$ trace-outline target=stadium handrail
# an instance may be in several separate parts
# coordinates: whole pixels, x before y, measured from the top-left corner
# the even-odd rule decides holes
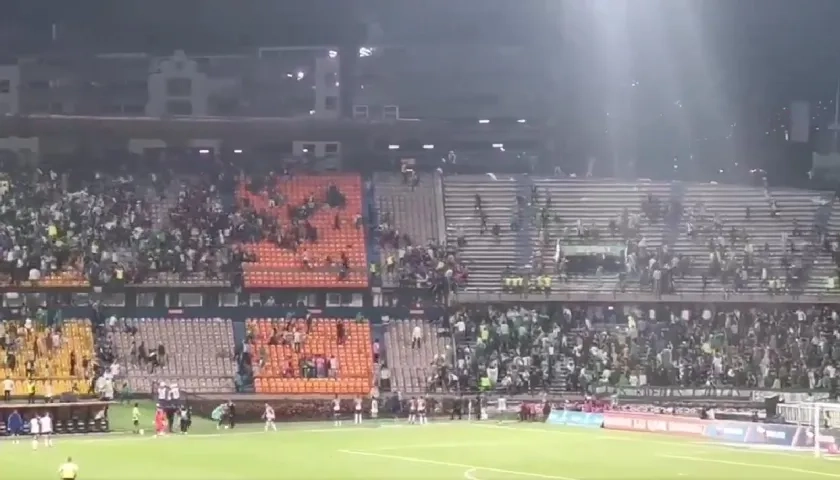
[[[643,385],[639,386],[628,386],[598,385],[594,390],[597,395],[616,395],[620,397],[628,397],[669,399],[688,398],[740,399],[758,401],[777,395],[787,403],[805,402],[811,396],[822,398],[828,394],[828,389],[779,389],[734,387],[726,386],[713,388],[709,387],[676,387]]]
[[[707,293],[681,293],[657,295],[649,292],[565,292],[559,291],[510,293],[497,290],[492,291],[472,289],[468,289],[452,293],[450,298],[453,304],[464,304],[493,302],[532,302],[537,303],[549,301],[602,302],[704,302],[727,303],[778,303],[812,305],[816,303],[840,303],[840,293],[810,294],[782,294],[778,295],[747,293],[732,294],[723,292]]]

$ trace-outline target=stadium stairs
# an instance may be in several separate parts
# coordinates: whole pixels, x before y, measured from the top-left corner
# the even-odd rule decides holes
[[[242,368],[242,365],[237,365],[237,373],[239,374],[241,382],[239,388],[242,392],[251,393],[255,391],[254,380],[252,372],[249,372]],[[247,332],[245,322],[238,321],[233,323],[233,336],[235,349],[241,348],[245,341]],[[253,351],[252,356],[255,354]]]
[[[554,365],[553,379],[551,381],[548,386],[549,393],[556,395],[561,395],[568,391],[569,381],[569,376],[573,373],[568,367],[568,358],[564,355],[559,355]]]
[[[673,204],[675,202],[679,202],[683,207],[683,214],[677,217],[670,217],[664,220],[665,226],[663,233],[662,244],[671,247],[676,243],[679,237],[683,217],[686,207],[685,202],[685,185],[681,182],[677,181],[672,183],[670,193],[668,200],[669,204]]]
[[[434,372],[433,364],[437,355],[445,355],[448,340],[437,336],[436,328],[430,322],[420,319],[398,319],[390,321],[387,327],[385,342],[387,346],[386,358],[391,369],[392,389],[410,394],[426,393],[427,388],[427,380]],[[413,327],[420,325],[423,335],[420,348],[411,349]]]
[[[489,291],[498,291],[501,287],[501,274],[505,267],[518,268],[527,264],[530,260],[527,252],[532,251],[532,240],[522,243],[527,235],[511,231],[509,227],[511,219],[516,209],[516,195],[521,191],[522,183],[517,177],[502,175],[495,179],[487,175],[461,175],[445,177],[444,182],[444,201],[447,223],[447,242],[456,243],[458,228],[463,230],[467,243],[460,251],[462,259],[470,268],[468,290]],[[480,220],[474,208],[475,193],[481,194],[484,212],[488,216],[487,230],[484,234],[480,234]],[[497,222],[502,229],[499,238],[494,237],[490,230]]]

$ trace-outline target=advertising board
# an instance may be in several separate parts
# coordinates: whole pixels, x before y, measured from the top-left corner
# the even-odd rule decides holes
[[[575,426],[589,428],[601,428],[604,420],[604,415],[600,413],[589,413],[576,411],[556,410],[552,410],[545,422],[551,425],[558,425]]]
[[[792,425],[774,424],[751,422],[706,420],[668,415],[633,413],[610,413],[603,414],[603,428],[608,429],[676,434],[702,437],[718,442],[770,445],[793,447],[813,445],[813,433],[802,427]],[[833,438],[825,441],[833,444]]]
[[[703,436],[707,425],[706,421],[694,418],[664,415],[636,413],[608,413],[604,414],[603,428],[630,431],[640,431],[686,435],[699,437]]]

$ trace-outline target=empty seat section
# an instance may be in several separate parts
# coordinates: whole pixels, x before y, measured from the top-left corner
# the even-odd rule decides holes
[[[281,248],[274,242],[266,241],[255,244],[246,245],[247,250],[256,255],[258,261],[244,264],[246,284],[251,287],[326,287],[363,288],[367,286],[367,272],[364,228],[355,228],[356,217],[362,213],[362,183],[359,175],[326,175],[322,176],[297,176],[280,180],[270,186],[268,191],[256,193],[250,191],[242,184],[238,194],[241,200],[247,200],[259,211],[269,211],[278,217],[281,225],[290,224],[288,206],[298,207],[303,205],[310,196],[314,196],[318,206],[308,219],[317,230],[318,242],[306,242],[296,251]],[[334,184],[346,199],[346,207],[333,209],[324,203],[329,186]],[[338,263],[343,252],[349,259],[350,272],[344,280],[338,279]],[[282,202],[271,207],[269,196],[283,198]],[[340,221],[340,228],[335,228],[336,214]],[[309,260],[309,268],[304,267],[304,258]],[[331,263],[327,263],[327,257],[331,257]]]
[[[152,392],[155,382],[177,383],[180,388],[188,392],[205,393],[234,391],[235,366],[233,361],[234,351],[234,341],[232,320],[223,318],[123,318],[115,331],[111,334],[118,358],[132,390],[143,393]],[[148,364],[142,364],[130,355],[132,344],[139,348],[141,344],[148,350],[163,344],[166,354],[162,366],[153,370]],[[135,334],[128,333],[132,327],[137,329]]]
[[[370,327],[368,322],[359,322],[354,319],[319,319],[313,321],[311,330],[306,334],[306,323],[303,319],[267,318],[248,319],[247,327],[252,339],[252,355],[257,393],[278,394],[319,394],[362,395],[368,394],[372,386],[372,349]],[[318,365],[319,360],[334,359],[338,362],[337,370],[331,375],[324,371],[313,370],[310,374],[305,367],[310,361],[312,365]],[[337,332],[339,321],[345,326],[345,340],[340,345]],[[294,348],[294,332],[299,332],[301,340],[299,351]],[[274,334],[277,339],[274,343],[270,340]]]
[[[387,364],[391,372],[392,390],[407,393],[426,393],[428,385],[428,380],[434,373],[433,363],[439,355],[446,355],[447,338],[438,338],[435,327],[429,322],[421,319],[399,319],[391,321],[388,325],[385,338],[386,356]],[[419,348],[412,348],[413,331],[418,325],[421,329],[422,337]]]
[[[501,178],[494,180],[486,175],[460,175],[446,177],[444,181],[444,193],[446,220],[447,242],[455,242],[459,232],[463,232],[468,243],[459,250],[461,259],[469,266],[469,278],[467,290],[499,290],[501,286],[501,273],[506,266],[517,267],[527,264],[528,260],[519,258],[521,235],[516,232],[512,232],[509,226],[516,207],[516,197],[518,190],[518,183],[512,178]],[[497,240],[489,231],[481,233],[481,224],[479,215],[475,212],[475,196],[478,192],[481,196],[483,209],[488,218],[487,223],[488,229],[497,223],[501,226],[501,235]]]

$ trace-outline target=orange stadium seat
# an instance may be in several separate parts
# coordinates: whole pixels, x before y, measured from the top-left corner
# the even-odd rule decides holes
[[[254,338],[254,364],[258,366],[260,359],[260,351],[264,349],[266,354],[265,363],[261,369],[256,369],[255,388],[258,393],[275,394],[319,394],[360,395],[367,394],[371,388],[373,371],[370,326],[367,322],[360,323],[354,319],[320,319],[313,322],[311,333],[304,337],[300,352],[295,352],[292,345],[269,345],[268,341],[275,326],[282,332],[286,319],[248,319],[248,327]],[[333,378],[302,378],[299,363],[302,359],[335,356],[339,363],[337,375]],[[346,340],[343,345],[338,345],[337,336],[337,324],[340,320],[345,324]],[[294,330],[305,332],[305,321],[297,318],[294,322]],[[284,376],[284,368],[288,361],[292,361],[293,371],[291,377]]]
[[[329,185],[334,183],[346,198],[346,208],[338,209],[322,207],[308,219],[319,231],[318,243],[306,243],[296,252],[283,249],[269,242],[246,245],[246,249],[257,256],[257,262],[245,265],[245,285],[253,287],[329,287],[362,288],[367,287],[365,235],[363,228],[357,229],[354,225],[356,217],[362,213],[362,181],[359,175],[328,175],[324,176],[301,176],[279,182],[276,187],[276,192],[282,194],[288,204],[302,205],[310,195],[323,199]],[[249,192],[244,183],[239,190],[239,198],[248,200],[258,211],[271,210],[286,224],[289,220],[286,205],[271,207],[266,196]],[[336,272],[328,269],[325,260],[329,255],[337,261],[342,252],[348,256],[351,272],[345,280],[339,282]],[[303,268],[304,254],[309,256],[311,267],[308,271]],[[342,226],[338,231],[333,226],[336,213],[341,220]]]

